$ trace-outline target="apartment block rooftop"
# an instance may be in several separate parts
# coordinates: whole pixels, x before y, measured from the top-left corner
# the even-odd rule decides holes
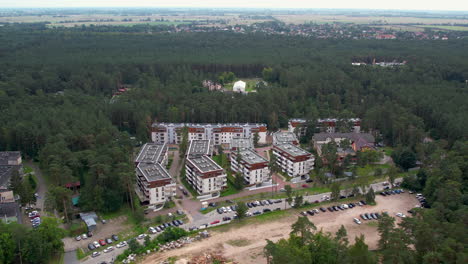
[[[139,163],[137,167],[138,169],[146,179],[149,182],[158,181],[160,180],[171,179],[170,175],[164,167],[158,163],[154,164],[146,163]]]
[[[21,156],[21,152],[19,151],[1,151],[0,154],[0,165],[18,165],[13,162],[16,162]]]
[[[307,155],[308,155],[312,154],[292,144],[287,143],[287,144],[276,145],[275,148],[277,148],[282,151],[288,153],[290,156],[295,157]]]
[[[211,150],[211,144],[210,140],[191,140],[187,154],[189,156],[193,157],[197,156],[208,155],[209,157]]]
[[[261,163],[268,162],[268,161],[252,149],[244,149],[239,152],[240,155],[242,160],[248,164],[256,164]]]
[[[253,143],[252,138],[240,137],[236,138],[233,138],[231,141],[230,145],[230,149],[252,149],[254,148],[254,144]]]
[[[141,148],[140,152],[135,161],[135,162],[142,163],[161,163],[164,158],[164,152],[165,148],[167,148],[166,144],[147,143]]]
[[[196,157],[190,158],[189,156],[188,161],[190,161],[195,167],[196,165],[197,169],[203,173],[205,173],[213,171],[222,170],[222,168],[214,161],[210,158],[206,156],[199,156],[201,157]]]
[[[281,144],[288,143],[297,142],[298,140],[296,136],[293,132],[277,132],[273,134],[273,142],[276,144]]]
[[[267,125],[263,123],[166,123],[162,122],[160,123],[154,123],[153,122],[152,127],[187,127],[198,128],[196,127],[203,128],[213,128],[234,127],[266,127]]]

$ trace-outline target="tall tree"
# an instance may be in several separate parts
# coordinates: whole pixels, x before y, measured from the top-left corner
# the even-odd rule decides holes
[[[377,261],[374,255],[373,255],[371,251],[369,251],[368,246],[365,242],[364,235],[361,234],[360,236],[356,236],[354,245],[352,245],[349,249],[349,253],[350,263],[353,264],[373,264],[377,263]]]
[[[336,201],[340,198],[340,184],[338,182],[334,182],[333,184],[332,182],[331,189],[331,200]]]

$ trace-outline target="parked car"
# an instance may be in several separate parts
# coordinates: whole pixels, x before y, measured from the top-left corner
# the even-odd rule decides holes
[[[91,256],[94,258],[102,254],[100,253],[102,252],[97,251],[95,252],[93,252]]]
[[[271,209],[267,208],[264,208],[263,211],[263,213],[270,212],[271,212]]]
[[[93,235],[93,234],[90,230],[87,234],[88,237],[92,237]]]
[[[183,191],[182,189],[182,193],[186,196],[188,196],[188,192],[184,189]]]
[[[119,239],[117,235],[114,234],[111,236],[114,241],[118,241]]]
[[[149,231],[152,235],[153,234],[157,233],[156,229],[153,227],[149,227]]]
[[[128,244],[124,241],[121,242],[116,245],[117,248],[121,248],[126,246]]]
[[[363,214],[360,215],[361,219],[366,220],[368,220],[366,216]]]
[[[95,247],[95,248],[99,248],[100,246],[100,244],[96,241],[94,241],[93,244]]]
[[[109,247],[104,250],[104,253],[106,253],[110,252],[114,250],[114,247],[112,246]]]
[[[210,225],[214,225],[220,223],[220,221],[218,220],[216,220],[212,222],[211,221]]]
[[[335,212],[334,211],[331,207],[328,207],[327,210],[331,212]]]
[[[307,213],[308,214],[312,216],[314,216],[315,213],[311,210],[308,210]]]
[[[171,223],[175,226],[178,227],[179,225],[179,223],[175,220]]]
[[[301,215],[306,216],[307,216],[307,211],[304,211],[300,213]]]
[[[308,185],[306,184],[302,184],[303,189],[304,188],[308,188]]]
[[[310,183],[314,181],[312,179],[308,179],[307,178],[306,183]]]
[[[137,236],[137,240],[138,238],[139,240],[143,239],[148,235],[144,234],[141,234]]]
[[[399,212],[400,213],[396,213],[396,216],[403,218],[404,218],[407,216],[403,214]]]
[[[204,224],[200,226],[199,229],[203,229],[207,228],[208,225],[206,224]]]
[[[231,217],[223,217],[223,219],[221,220],[226,221],[230,221],[231,219]]]
[[[254,215],[258,215],[262,213],[259,211],[257,211],[252,214]]]
[[[356,224],[361,224],[361,221],[359,219],[355,218],[353,219]]]
[[[89,243],[88,245],[88,249],[91,250],[92,250],[96,249],[93,243]]]
[[[323,212],[326,212],[326,209],[322,207],[319,209]]]
[[[108,244],[112,244],[113,242],[114,241],[110,238],[106,238],[106,243]]]
[[[275,203],[281,203],[283,201],[280,199],[278,199],[273,202]]]
[[[105,240],[101,239],[100,238],[99,243],[101,246],[105,246],[107,244]]]
[[[79,236],[75,237],[76,242],[77,241],[80,241],[81,240],[81,236]]]

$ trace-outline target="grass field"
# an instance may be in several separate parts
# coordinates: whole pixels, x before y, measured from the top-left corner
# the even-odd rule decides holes
[[[418,27],[425,28],[430,28],[435,30],[439,29],[444,30],[461,31],[468,31],[468,26],[451,26],[433,25],[422,25]]]

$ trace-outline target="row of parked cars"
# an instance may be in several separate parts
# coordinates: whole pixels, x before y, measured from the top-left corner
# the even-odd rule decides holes
[[[264,206],[271,205],[276,203],[280,203],[284,200],[280,199],[274,200],[268,199],[267,200],[255,201],[251,202],[247,202],[246,204],[249,208],[253,208],[259,206]]]
[[[430,208],[429,204],[427,203],[426,199],[422,194],[418,193],[417,195],[416,193],[416,197],[420,203],[421,207],[426,208]]]
[[[386,196],[392,195],[399,194],[406,192],[402,189],[398,189],[394,190],[388,190],[380,192],[380,195],[385,196]]]
[[[40,213],[39,215],[38,211],[33,211],[27,214],[30,219],[30,223],[31,222],[33,228],[37,228],[41,223]]]
[[[156,234],[157,233],[162,232],[167,228],[173,226],[177,227],[182,225],[185,223],[181,220],[173,220],[172,222],[168,222],[155,227],[150,226],[149,228],[149,232],[152,234]]]
[[[118,236],[114,234],[110,238],[100,239],[97,241],[92,242],[88,244],[88,249],[91,250],[91,251],[101,247],[102,246],[103,247],[107,245],[113,244],[115,242],[119,240]],[[112,246],[111,248],[107,248],[107,252],[106,250],[105,253],[112,251],[114,249]],[[80,237],[82,238],[80,239],[86,239],[88,235],[84,234]],[[77,238],[76,236],[76,240],[80,240],[78,238],[81,236],[78,236]],[[122,247],[122,246],[123,245],[119,246]],[[92,232],[91,235],[92,237]]]

